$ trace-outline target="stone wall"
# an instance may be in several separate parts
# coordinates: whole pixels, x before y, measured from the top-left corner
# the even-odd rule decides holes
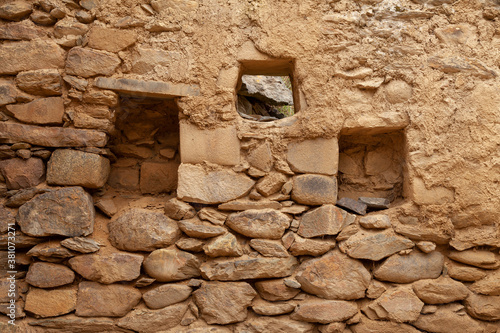
[[[0,312],[1,332],[285,332],[360,333],[371,332],[500,332],[500,155],[499,6],[495,1],[397,0],[324,1],[110,0],[0,0]],[[243,74],[290,75],[296,115],[267,123],[244,119],[237,112],[237,94]],[[15,264],[11,243],[15,232]]]

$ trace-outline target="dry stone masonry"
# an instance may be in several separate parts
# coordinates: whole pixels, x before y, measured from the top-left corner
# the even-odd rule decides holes
[[[243,1],[153,0],[0,0],[0,332],[241,333],[281,332],[314,333],[500,333],[500,56],[500,4],[493,0],[319,0]],[[293,116],[272,113],[279,107],[293,107]]]

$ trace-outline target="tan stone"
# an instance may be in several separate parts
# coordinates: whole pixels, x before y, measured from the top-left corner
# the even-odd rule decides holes
[[[391,322],[392,321],[380,321],[370,320],[367,318],[363,318],[361,323],[351,326],[350,327],[353,333],[376,333],[380,332],[389,333],[420,333],[420,331],[416,329],[412,326],[407,324]]]
[[[452,304],[448,304],[437,307],[437,309],[434,313],[422,315],[416,321],[411,324],[424,331],[440,333],[449,333],[451,328],[453,328],[453,332],[460,333],[483,332],[483,326],[480,322],[476,321],[463,312],[463,306],[459,304],[454,303]]]
[[[465,299],[470,293],[467,287],[463,284],[448,277],[443,277],[433,280],[429,279],[416,281],[413,285],[413,290],[421,300],[427,304],[440,304],[449,303]]]
[[[222,225],[224,224],[227,217],[226,213],[221,212],[216,209],[208,207],[203,207],[198,213],[198,217],[203,220],[206,220],[210,222],[215,225]]]
[[[366,296],[371,299],[375,299],[381,296],[387,289],[385,285],[379,281],[373,279],[370,284],[366,292]]]
[[[307,174],[293,177],[293,185],[292,196],[293,200],[299,203],[307,205],[335,204],[337,200],[337,182],[336,178],[322,175],[317,175]]]
[[[198,86],[178,83],[174,83],[155,81],[146,81],[130,79],[117,79],[100,77],[95,80],[95,86],[105,89],[109,89],[114,91],[128,94],[134,96],[160,98],[169,98],[183,96],[196,96],[200,94]]]
[[[191,294],[192,288],[188,286],[180,284],[163,284],[145,292],[142,296],[144,301],[149,308],[154,309],[158,309],[181,302],[187,299]]]
[[[205,279],[223,281],[231,281],[251,279],[270,278],[277,278],[291,275],[298,263],[294,257],[282,258],[250,257],[245,255],[237,258],[218,258],[207,261],[201,264],[200,269],[202,275]]]
[[[74,286],[46,290],[31,287],[26,297],[25,310],[26,311],[33,314],[37,317],[45,318],[48,317],[53,317],[63,315],[69,313],[74,310],[77,304],[77,291]]]
[[[115,92],[107,90],[102,90],[93,89],[85,91],[83,95],[83,101],[84,103],[105,105],[111,107],[115,107],[118,103],[118,96]]]
[[[92,48],[112,52],[117,52],[122,50],[134,44],[137,39],[137,35],[134,31],[115,29],[98,26],[94,26],[90,31],[88,38],[88,46]]]
[[[436,278],[440,275],[443,268],[444,258],[442,254],[436,251],[428,254],[420,253],[416,251],[412,251],[409,255],[401,255],[397,254],[393,255],[384,261],[381,266],[380,266],[374,270],[374,277],[380,280],[399,283],[408,283],[423,279],[432,279]]]
[[[269,143],[267,142],[261,144],[255,148],[249,151],[248,156],[247,154],[247,159],[250,165],[256,168],[265,172],[270,172],[272,168],[273,162],[273,158]]]
[[[74,237],[72,238],[68,238],[62,241],[61,240],[61,245],[71,250],[76,251],[82,253],[91,253],[95,252],[99,250],[101,245],[99,243],[92,239],[83,237]]]
[[[196,164],[205,161],[222,165],[237,165],[240,161],[240,144],[237,135],[236,126],[221,127],[214,129],[202,129],[197,126],[185,121],[180,121],[180,148],[182,152],[181,157],[182,163],[189,163]]]
[[[109,284],[121,281],[130,281],[135,279],[140,276],[141,265],[144,259],[142,255],[133,254],[122,252],[116,252],[118,253],[103,254],[99,253],[82,255],[72,258],[68,262],[70,267],[76,272],[86,279],[105,284]]]
[[[319,138],[312,140],[307,140],[299,142],[295,142],[288,145],[287,161],[294,172],[303,173],[310,173],[330,175],[334,175],[337,173],[339,157],[338,156],[338,143],[336,138],[328,139]]]
[[[488,296],[472,294],[466,298],[464,303],[467,311],[470,316],[481,320],[490,321],[495,321],[500,320],[500,296]]]
[[[89,26],[85,24],[78,22],[72,18],[68,17],[57,22],[54,27],[54,33],[55,37],[60,38],[73,35],[80,36],[85,34],[89,30]]]
[[[55,240],[53,241],[49,241],[38,244],[32,247],[27,253],[28,256],[33,256],[45,261],[51,261],[51,259],[57,261],[61,261],[57,259],[62,259],[74,257],[75,253],[65,247],[61,246],[60,241]]]
[[[293,242],[289,248],[290,253],[295,256],[308,255],[315,256],[319,256],[324,254],[335,247],[336,243],[334,239],[311,239],[303,238],[293,233],[294,238]]]
[[[343,226],[346,215],[346,212],[331,204],[326,204],[318,208],[309,211],[302,215],[302,219],[297,232],[300,236],[308,238],[327,235],[335,235],[339,233]]]
[[[250,246],[257,251],[263,256],[268,257],[274,257],[285,258],[289,256],[289,254],[286,249],[280,241],[276,240],[260,239],[250,239]]]
[[[31,94],[40,95],[52,96],[53,95],[62,95],[62,79],[60,73],[55,69],[42,69],[40,70],[36,70],[24,72],[19,73],[16,77],[16,82],[19,88]]]
[[[475,282],[469,287],[473,292],[485,295],[500,296],[500,270],[496,270],[480,280]]]
[[[411,322],[416,320],[419,316],[424,304],[415,294],[410,288],[404,287],[397,287],[399,288],[390,289],[383,293],[381,296],[368,306],[376,315],[380,319],[386,319],[400,323],[405,322]]]
[[[47,35],[46,31],[40,28],[35,25],[29,20],[24,20],[15,24],[14,22],[0,26],[0,39],[11,40],[33,40],[39,38],[45,37]]]
[[[113,123],[108,119],[103,119],[97,118],[81,112],[77,112],[72,114],[73,125],[77,128],[93,129],[100,130],[106,132],[112,132],[113,128]]]
[[[243,251],[236,238],[233,234],[227,233],[223,235],[212,239],[207,242],[203,247],[204,253],[210,257],[237,257],[242,255]]]
[[[476,281],[481,279],[486,276],[486,272],[479,268],[466,265],[453,261],[449,261],[444,264],[447,269],[448,275],[454,279],[464,281]]]
[[[106,52],[82,48],[76,47],[78,48],[72,48],[69,52],[66,61],[66,74],[75,75],[85,77],[90,77],[98,75],[112,75],[120,64],[121,60],[116,55]]]
[[[257,182],[256,187],[257,191],[261,194],[267,197],[281,190],[282,186],[284,185],[287,180],[287,177],[281,173],[277,172],[271,172]]]
[[[38,158],[30,158],[26,160],[18,158],[17,158],[0,161],[0,174],[2,174],[7,184],[7,189],[14,190],[33,187],[43,182],[45,174],[45,166],[42,160]]]
[[[122,212],[108,224],[109,234],[109,239],[112,245],[120,250],[131,251],[154,251],[155,249],[162,248],[172,245],[180,237],[180,231],[176,222],[170,219],[160,212],[156,212],[145,209],[133,208]]]
[[[165,162],[146,162],[142,163],[140,173],[140,187],[142,193],[154,193],[171,192],[177,188],[177,171],[179,164],[174,161],[169,161]]]
[[[250,333],[271,332],[283,332],[306,333],[313,333],[315,328],[313,324],[289,319],[289,316],[280,316],[276,317],[258,317],[250,318],[243,322],[236,325],[234,329],[234,333],[245,333],[252,332]]]
[[[100,318],[88,318],[78,317],[72,314],[64,316],[30,321],[30,325],[37,327],[43,328],[46,330],[66,330],[70,329],[73,332],[84,333],[82,332],[92,333],[109,332],[116,331],[117,328],[113,319],[104,317]]]
[[[56,264],[39,262],[36,262],[30,265],[29,270],[26,276],[26,282],[33,286],[40,288],[49,288],[58,287],[67,284],[72,283],[75,277],[74,271],[65,266]]]
[[[412,97],[412,87],[407,83],[403,81],[399,80],[393,80],[385,86],[385,90],[386,98],[388,102],[393,104],[400,103],[404,102],[408,100]]]
[[[246,199],[239,199],[221,204],[217,207],[222,210],[242,211],[252,209],[278,209],[282,208],[282,204],[278,202],[265,199],[255,201]]]
[[[177,241],[175,244],[178,248],[185,251],[194,252],[202,252],[206,241],[204,240],[193,238],[188,238],[184,237]]]
[[[304,301],[297,305],[294,313],[289,318],[300,321],[311,322],[326,324],[328,323],[345,321],[353,316],[358,312],[358,308],[355,302],[349,301],[328,300],[314,299]]]
[[[268,302],[261,299],[254,299],[251,307],[254,312],[261,315],[268,316],[275,316],[285,314],[292,312],[296,308],[295,304],[291,303],[283,302]]]
[[[47,166],[47,183],[53,185],[80,186],[91,188],[99,188],[105,185],[110,172],[110,161],[106,158],[99,155],[76,150],[62,149],[57,149],[52,154]]]
[[[206,171],[202,166],[187,164],[180,164],[178,171],[178,185],[177,194],[178,198],[185,201],[209,204],[215,204],[233,200],[243,196],[249,192],[255,183],[252,179],[242,174],[238,174],[231,170]]]
[[[164,282],[177,281],[200,276],[200,269],[199,271],[200,262],[198,258],[190,253],[174,249],[160,249],[152,252],[144,261],[144,271],[150,276],[160,282]]]
[[[112,168],[109,176],[108,183],[110,186],[116,189],[130,191],[139,191],[139,182],[140,174],[139,169],[125,168]]]
[[[425,253],[429,253],[435,250],[436,248],[436,244],[432,242],[426,241],[421,241],[417,243],[416,244],[418,248],[418,249]]]
[[[302,290],[315,295],[328,299],[334,299],[349,300],[363,298],[371,280],[371,275],[359,261],[352,259],[336,250],[332,250],[321,257],[305,261],[297,270],[296,280],[302,285]]]
[[[43,69],[48,69],[61,68],[64,66],[65,54],[64,50],[55,43],[54,42],[38,39],[31,41],[23,41],[12,43],[5,43],[0,46],[0,74],[4,75],[7,74],[11,75],[24,71]],[[24,56],[19,57],[20,53]]]
[[[466,264],[486,269],[497,269],[500,265],[500,256],[490,251],[484,250],[467,250],[465,251],[450,251],[448,257],[453,260]]]
[[[436,205],[441,204],[450,203],[454,201],[454,191],[442,186],[438,186],[432,187],[428,190],[421,178],[414,178],[413,183],[411,189],[411,196],[415,202],[420,205]]]
[[[359,222],[362,227],[369,229],[384,229],[389,228],[391,227],[391,223],[388,215],[370,215],[368,216],[364,216],[360,218]]]
[[[280,239],[283,235],[285,230],[290,226],[291,218],[284,214],[276,210],[268,209],[256,210],[252,209],[237,213],[233,213],[229,215],[226,221],[226,225],[233,230],[245,236],[252,238]]]
[[[200,289],[196,290],[193,294],[193,298],[200,310],[202,318],[209,324],[227,324],[244,321],[247,316],[247,308],[251,303],[253,299],[257,294],[253,288],[248,283],[242,282],[205,282]]]
[[[141,299],[141,294],[139,290],[131,286],[118,284],[104,285],[94,282],[83,281],[79,284],[78,293],[78,299],[76,307],[76,315],[82,317],[99,317],[103,316],[110,317],[121,317],[128,313],[132,308],[138,304]]]
[[[200,220],[200,219],[196,217],[188,220],[183,220],[179,221],[179,227],[184,233],[190,237],[199,238],[203,239],[210,238],[221,235],[226,233],[226,229],[222,227],[218,226],[214,226],[213,224],[206,222]]]
[[[180,201],[175,198],[171,198],[164,206],[165,215],[173,219],[177,220],[188,219],[193,218],[196,214],[196,210],[188,204],[184,202]]]

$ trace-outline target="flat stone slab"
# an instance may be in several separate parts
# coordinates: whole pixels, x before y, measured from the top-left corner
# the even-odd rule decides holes
[[[336,138],[328,139],[319,138],[312,140],[307,140],[300,142],[292,143],[288,145],[287,160],[292,170],[299,173],[312,173],[329,175],[333,176],[337,173],[338,165],[338,143]]]
[[[389,200],[385,198],[379,198],[363,197],[359,197],[358,200],[360,202],[366,204],[369,209],[375,210],[388,209],[390,204]]]
[[[134,96],[165,98],[169,98],[185,96],[196,96],[200,95],[199,86],[193,85],[155,81],[146,81],[122,78],[123,79],[118,79],[99,77],[96,80],[94,85],[100,88],[108,89],[129,95]]]
[[[8,143],[25,142],[33,145],[49,147],[104,147],[107,142],[107,137],[105,133],[93,130],[53,127],[43,127],[28,125],[9,123],[0,123],[0,141]]]
[[[436,251],[426,254],[414,251],[408,255],[402,255],[396,254],[388,258],[381,266],[374,270],[374,277],[379,280],[400,283],[408,283],[423,279],[435,279],[439,277],[442,271],[444,262],[444,256],[440,253]]]
[[[367,205],[359,201],[352,199],[344,197],[344,198],[339,199],[336,204],[340,207],[348,210],[360,215],[366,215]]]

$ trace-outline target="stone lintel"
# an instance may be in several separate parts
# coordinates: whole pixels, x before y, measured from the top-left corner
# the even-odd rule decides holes
[[[149,97],[154,98],[170,98],[186,96],[197,96],[200,94],[198,85],[193,85],[178,83],[172,83],[156,81],[147,81],[123,78],[119,79],[100,77],[95,80],[94,85],[100,88],[113,90],[117,92],[133,96]]]

